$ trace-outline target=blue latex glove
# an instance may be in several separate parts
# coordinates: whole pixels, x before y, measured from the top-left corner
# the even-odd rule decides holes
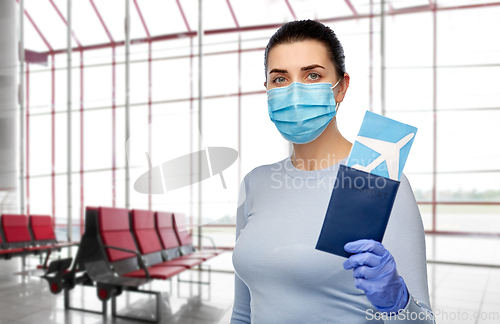
[[[353,269],[353,275],[356,288],[363,290],[370,301],[380,312],[396,313],[405,307],[408,301],[408,293],[406,285],[402,277],[398,275],[394,258],[388,250],[379,242],[369,239],[360,239],[360,240],[349,242],[344,246],[344,250],[353,254],[345,261],[343,265],[346,270]]]

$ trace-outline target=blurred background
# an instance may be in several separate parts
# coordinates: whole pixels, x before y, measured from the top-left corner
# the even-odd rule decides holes
[[[351,75],[350,87],[336,119],[341,132],[349,141],[354,142],[366,109],[419,128],[405,170],[418,203],[426,233],[429,285],[433,308],[500,311],[500,145],[495,144],[500,136],[500,1],[453,0],[203,0],[201,8],[195,0],[73,0],[68,13],[68,0],[23,0],[24,15],[17,0],[0,1],[0,213],[51,214],[60,240],[79,240],[82,233],[85,206],[110,206],[186,213],[195,238],[200,231],[214,239],[217,247],[229,250],[213,269],[232,275],[231,250],[234,245],[236,211],[239,185],[244,176],[258,165],[275,163],[291,154],[291,145],[278,133],[267,112],[264,67],[264,49],[270,36],[285,22],[297,19],[316,19],[333,28],[344,48],[347,72]],[[210,146],[230,147],[240,152],[237,161],[223,172],[227,189],[222,189],[219,176],[161,195],[147,195],[134,191],[134,181],[149,168],[144,152],[148,152],[153,166]],[[126,29],[127,5],[130,24]],[[226,299],[233,299],[230,288]]]

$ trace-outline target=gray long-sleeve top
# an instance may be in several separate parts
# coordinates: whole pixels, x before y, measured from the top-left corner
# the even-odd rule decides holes
[[[298,170],[287,156],[284,160],[255,168],[245,176],[240,186],[237,212],[236,242],[233,254],[233,263],[235,270],[235,290],[231,324],[250,323],[254,324],[357,323],[409,322],[414,323],[436,323],[431,311],[428,289],[424,230],[419,210],[407,177],[403,174],[382,243],[395,259],[398,272],[405,280],[410,296],[405,309],[396,317],[383,317],[367,298],[362,290],[355,288],[352,270],[343,269],[345,258],[315,249],[333,188],[339,164],[346,164],[347,158],[327,168],[311,171]]]

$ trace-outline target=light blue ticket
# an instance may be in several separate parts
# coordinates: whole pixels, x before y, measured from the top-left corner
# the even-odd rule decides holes
[[[417,128],[380,115],[366,110],[364,118],[357,137],[353,145],[347,162],[347,166],[394,180],[399,181],[417,130]]]

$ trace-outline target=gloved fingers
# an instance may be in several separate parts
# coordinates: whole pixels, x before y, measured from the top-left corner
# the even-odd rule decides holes
[[[367,266],[374,267],[380,265],[381,261],[381,257],[374,254],[370,252],[364,252],[362,253],[354,254],[349,257],[346,261],[344,261],[343,265],[346,270],[353,268],[354,268],[365,265]]]
[[[382,256],[385,254],[387,250],[385,248],[381,243],[374,240],[368,239],[361,239],[355,241],[349,242],[344,245],[344,250],[347,252],[352,253],[371,252],[377,255]]]
[[[366,293],[371,291],[371,283],[367,280],[363,278],[356,278],[355,281],[355,287],[362,290]]]
[[[373,268],[366,266],[357,266],[353,271],[353,277],[356,278],[371,279],[375,279],[383,277],[386,274],[382,272],[380,268]]]
[[[395,280],[399,275],[395,267],[389,266],[386,264],[377,267],[373,267],[361,266],[358,267],[353,270],[353,277],[356,278],[365,278],[365,279],[386,284],[389,284]]]

